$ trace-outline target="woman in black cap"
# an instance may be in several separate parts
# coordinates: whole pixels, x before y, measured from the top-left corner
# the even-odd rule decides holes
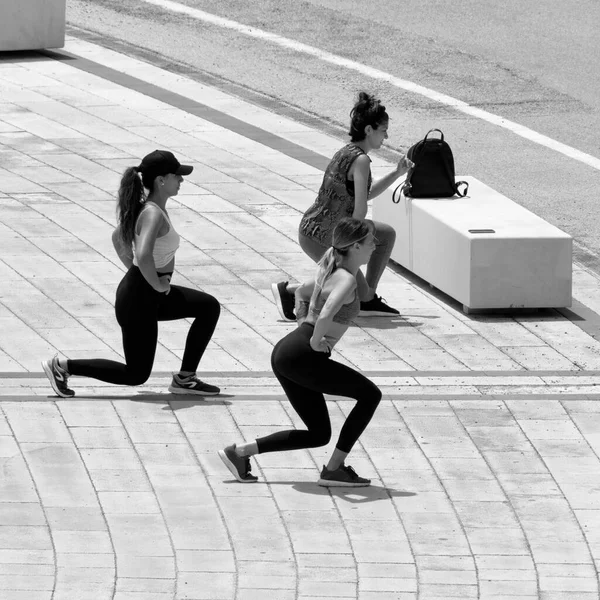
[[[220,312],[220,304],[214,297],[203,292],[170,284],[180,238],[172,225],[166,210],[167,199],[177,195],[184,175],[189,175],[194,170],[192,166],[181,165],[170,151],[157,150],[145,156],[139,166],[126,169],[122,177],[117,200],[118,225],[112,237],[117,254],[128,270],[117,288],[115,308],[117,320],[122,330],[125,364],[105,359],[60,359],[56,357],[42,362],[42,366],[56,394],[61,397],[73,397],[75,392],[66,385],[70,375],[84,376],[119,385],[141,385],[149,378],[155,357],[159,321],[194,318],[188,334],[180,371],[174,374],[168,391],[178,394],[217,395],[220,388],[201,381],[196,375],[196,370],[216,326]]]

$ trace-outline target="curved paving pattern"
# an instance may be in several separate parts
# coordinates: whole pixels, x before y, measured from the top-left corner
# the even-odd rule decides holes
[[[0,558],[3,599],[238,600],[265,597],[300,599],[333,597],[364,600],[383,599],[501,598],[590,600],[599,596],[596,562],[600,553],[598,488],[600,461],[595,450],[600,409],[595,401],[519,400],[385,400],[351,460],[357,471],[374,476],[374,486],[360,490],[325,490],[314,483],[327,449],[258,457],[255,464],[262,481],[246,486],[231,480],[214,450],[241,437],[249,438],[293,423],[280,400],[187,402],[103,400],[8,401],[1,403],[0,440],[3,479],[0,488]],[[352,404],[342,400],[331,404],[333,426],[337,427]]]
[[[597,563],[600,555],[600,341],[600,280],[594,273],[575,265],[576,312],[495,317],[468,316],[406,274],[387,270],[382,286],[403,317],[389,324],[357,322],[340,345],[338,359],[366,371],[383,389],[384,401],[348,462],[375,482],[362,490],[325,490],[314,483],[330,448],[259,457],[255,463],[261,482],[249,486],[234,483],[215,452],[219,447],[299,423],[268,368],[272,345],[292,326],[276,321],[269,282],[313,273],[294,241],[298,215],[312,200],[321,176],[319,166],[341,141],[277,116],[277,135],[268,132],[275,115],[190,79],[84,41],[70,39],[70,62],[39,55],[0,59],[0,466],[0,599],[5,600],[259,600],[452,600],[599,600]],[[225,394],[210,400],[173,401],[165,392],[170,370],[180,357],[186,323],[162,323],[154,377],[134,391],[87,380],[75,381],[76,399],[51,399],[38,360],[58,350],[65,355],[119,357],[122,341],[112,318],[113,291],[122,273],[110,244],[114,205],[112,199],[121,170],[155,145],[165,145],[197,166],[171,210],[182,238],[177,277],[214,293],[223,303],[222,318],[203,362],[203,375],[219,383]],[[335,397],[329,406],[336,431],[352,404]],[[390,166],[375,156],[374,169],[383,172]]]

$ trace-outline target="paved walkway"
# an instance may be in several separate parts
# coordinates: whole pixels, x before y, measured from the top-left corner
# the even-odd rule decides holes
[[[0,56],[0,545],[0,597],[4,600],[319,600],[448,600],[452,598],[491,600],[599,600],[597,566],[600,553],[600,341],[600,281],[595,274],[576,264],[574,309],[509,317],[465,316],[455,304],[399,269],[387,269],[381,292],[403,315],[394,321],[358,320],[340,345],[337,358],[362,370],[381,386],[385,399],[350,460],[359,473],[375,478],[373,487],[349,492],[319,488],[314,481],[331,448],[260,457],[253,465],[261,480],[252,486],[233,483],[215,452],[224,445],[298,423],[268,368],[271,348],[293,325],[279,321],[268,286],[281,278],[303,279],[315,269],[297,245],[295,233],[300,213],[312,202],[328,158],[343,142],[187,78],[81,40],[69,39],[66,52]],[[116,286],[123,272],[110,243],[119,173],[156,147],[168,148],[196,167],[169,208],[182,239],[175,282],[207,289],[223,303],[222,318],[202,365],[202,377],[223,387],[223,396],[205,401],[179,401],[166,392],[171,370],[178,368],[187,323],[162,323],[154,376],[141,388],[121,388],[83,379],[74,382],[75,400],[54,399],[38,363],[56,352],[71,357],[121,357],[121,341],[112,306]],[[330,407],[335,431],[352,404],[332,397]],[[375,173],[389,172],[390,164],[375,158]]]

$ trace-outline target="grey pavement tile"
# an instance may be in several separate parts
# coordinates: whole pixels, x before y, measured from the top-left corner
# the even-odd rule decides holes
[[[116,590],[119,592],[139,592],[152,593],[169,594],[173,595],[175,591],[175,578],[172,579],[148,577],[124,577],[119,574],[116,583]]]
[[[529,597],[536,598],[538,593],[538,581],[513,581],[500,581],[496,580],[488,581],[481,577],[479,584],[481,597],[488,598],[486,597],[503,596]]]
[[[104,514],[117,514],[121,515],[130,514],[160,514],[160,509],[153,491],[99,491],[98,498]]]
[[[176,600],[216,600],[226,597],[232,597],[235,585],[234,575],[230,573],[195,573],[187,572],[179,574],[177,584],[177,591]]]
[[[45,510],[49,528],[53,531],[106,531],[107,527],[103,515],[99,506],[91,508],[87,507],[53,507],[49,506]]]
[[[108,402],[91,402],[83,400],[72,399],[66,400],[58,399],[56,404],[65,422],[68,427],[121,427],[121,422],[112,404]]]
[[[279,590],[295,590],[297,585],[297,578],[295,564],[288,562],[281,563],[270,561],[264,561],[256,560],[254,561],[240,561],[238,564],[237,577],[239,588],[266,589],[277,590],[272,593],[277,594]]]
[[[11,575],[23,575],[46,576],[53,576],[55,568],[54,565],[48,564],[39,564],[35,565],[29,564],[12,564],[0,563],[0,573],[2,576]]]
[[[5,590],[4,593],[4,600],[52,600],[52,598],[57,598],[51,590],[42,591],[38,590],[29,590],[25,591],[21,590]]]
[[[506,494],[511,497],[518,496],[539,496],[543,497],[552,496],[562,496],[562,492],[555,480],[549,473],[503,473],[498,475],[502,486]]]
[[[111,542],[117,556],[121,554],[145,556],[170,557],[174,555],[174,550],[170,536],[162,516],[155,514],[108,514],[106,516],[109,527]]]
[[[15,131],[1,134],[1,139],[6,148],[0,155],[3,159],[2,163],[6,169],[10,170],[14,167],[32,166],[44,166],[44,162],[33,157],[34,154],[42,154],[64,152],[62,147],[41,137],[22,130],[20,127],[15,127]]]
[[[131,401],[125,400],[113,401],[112,404],[118,415],[126,424],[134,420],[147,423],[177,423],[176,417],[170,408],[168,403],[172,396],[163,398],[159,397],[154,401]]]
[[[600,593],[597,576],[593,577],[567,577],[545,576],[541,576],[539,584],[540,590],[545,591],[559,591],[575,593],[584,592],[599,594]]]
[[[63,553],[57,552],[55,563],[58,569],[81,568],[110,568],[114,567],[116,558],[114,554],[110,553],[90,553],[86,552],[78,553]]]
[[[467,528],[484,528],[488,529],[501,528],[515,528],[519,527],[519,522],[508,502],[484,502],[477,500],[456,502],[453,505],[463,525]]]
[[[564,440],[581,440],[581,434],[577,428],[569,418],[565,416],[561,419],[556,419],[552,420],[548,419],[544,420],[530,419],[519,419],[519,424],[523,429],[528,438],[532,440],[545,439]]]
[[[52,543],[48,529],[45,525],[41,526],[17,525],[2,525],[0,528],[0,549],[23,551],[21,550],[35,551],[52,550]]]
[[[67,199],[76,205],[79,204],[87,205],[87,203],[94,200],[105,201],[114,200],[114,196],[107,191],[93,184],[86,178],[82,176],[77,183],[69,182],[65,183],[61,182],[47,182],[44,187],[63,198]],[[66,226],[65,228],[70,231],[76,231],[80,228],[76,225],[83,225],[82,220],[83,214],[79,213],[76,221],[72,221],[74,226]],[[72,173],[79,173],[76,169]],[[110,172],[107,168],[105,172]],[[72,207],[72,205],[67,206]]]
[[[88,471],[103,469],[116,470],[126,470],[139,468],[140,460],[137,453],[131,448],[83,448],[79,451]]]
[[[496,480],[490,479],[467,479],[445,479],[443,483],[447,493],[452,502],[468,502],[475,500],[482,502],[502,502],[507,499],[505,491]]]
[[[586,436],[584,434],[583,439],[567,440],[569,439],[539,439],[534,442],[535,447],[542,457],[550,456],[569,457],[587,457],[592,458],[596,456],[593,449],[593,443],[590,447]]]
[[[499,476],[506,473],[510,474],[523,473],[548,473],[547,467],[539,457],[537,453],[533,451],[520,450],[492,451],[486,450],[484,453],[489,465],[493,472]]]
[[[176,575],[176,566],[174,558],[170,557],[159,557],[119,554],[116,558],[117,571],[120,578],[150,578],[154,580],[159,580],[163,579],[170,580],[174,580]],[[119,587],[123,590],[123,585]]]
[[[566,592],[562,591],[542,591],[539,597],[539,600],[572,600],[574,594],[570,591]],[[598,596],[597,592],[577,592],[577,600],[596,600]]]
[[[233,573],[237,572],[239,563],[235,559],[234,551],[230,549],[224,550],[191,550],[176,550],[176,563],[177,571],[181,573],[186,572],[200,572],[204,573],[217,572],[226,572]]]
[[[10,575],[0,575],[0,591],[8,589],[15,590],[39,591],[50,590],[54,588],[54,575],[36,575],[32,574],[24,575],[18,575],[12,574]]]
[[[118,426],[104,426],[100,425],[91,427],[73,426],[69,428],[70,433],[75,443],[78,448],[131,448],[131,443],[126,433],[122,427]]]
[[[447,479],[458,479],[463,480],[467,479],[472,481],[483,480],[495,480],[495,476],[482,458],[459,458],[455,459],[449,458],[440,458],[436,457],[431,459],[431,463],[439,478],[443,481]]]
[[[135,492],[141,492],[150,491],[151,489],[148,479],[140,463],[137,467],[125,469],[112,469],[108,468],[94,469],[88,469],[90,477],[97,492],[108,491]]]
[[[554,349],[550,347],[540,345],[535,347],[531,346],[503,346],[501,350],[516,362],[528,370],[548,369],[565,370],[575,370],[580,368],[567,358]]]
[[[24,502],[20,503],[14,502],[2,502],[0,505],[0,526],[46,526],[46,520],[40,504],[32,502]],[[0,564],[3,562],[0,559]]]

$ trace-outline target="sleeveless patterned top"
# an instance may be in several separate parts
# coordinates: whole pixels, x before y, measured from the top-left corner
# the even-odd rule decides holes
[[[300,223],[299,232],[307,236],[313,237],[326,247],[331,246],[333,229],[340,219],[347,216],[351,217],[354,211],[354,182],[348,179],[348,172],[351,166],[358,156],[366,153],[354,143],[350,143],[342,148],[335,154],[327,167],[317,198],[313,204],[304,214]],[[370,192],[372,181],[371,173],[369,169],[367,193]]]

